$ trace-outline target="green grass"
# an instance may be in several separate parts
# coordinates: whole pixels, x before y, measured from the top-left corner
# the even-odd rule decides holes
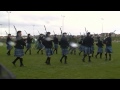
[[[45,53],[44,51],[44,55],[39,54],[36,54],[37,50],[33,49],[32,50],[32,55],[27,54],[27,55],[24,56],[24,60],[23,62],[25,66],[26,67],[19,67],[19,61],[17,61],[16,66],[15,68],[11,62],[16,58],[13,56],[14,50],[14,48],[11,53],[12,55],[7,57],[6,52],[7,51],[5,46],[0,47],[0,63],[2,64],[10,71],[15,75],[17,79],[119,79],[120,77],[120,59],[119,61],[120,55],[119,50],[120,43],[113,43],[113,49],[112,60],[110,61],[105,61],[105,59],[104,54],[102,59],[95,59],[93,56],[91,64],[88,62],[88,58],[86,58],[86,62],[84,64],[81,59],[82,59],[82,55],[79,56],[77,50],[77,55],[72,55],[68,54],[68,61],[67,59],[68,64],[60,63],[59,59],[61,58],[61,52],[60,48],[59,51],[57,55],[55,53],[51,58],[51,65],[46,65],[45,62],[46,58]],[[95,46],[95,54],[97,49]]]

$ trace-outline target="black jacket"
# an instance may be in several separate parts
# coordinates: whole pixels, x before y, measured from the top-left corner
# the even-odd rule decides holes
[[[15,48],[18,49],[24,49],[24,46],[26,46],[26,43],[25,43],[23,38],[21,37],[16,37],[16,43]]]
[[[59,42],[57,37],[53,37],[55,38],[53,40],[54,44],[58,44]]]
[[[6,43],[8,46],[8,42],[12,41],[13,40],[9,37],[7,37]]]
[[[98,41],[96,44],[97,46],[102,48],[103,47],[103,43],[99,38]]]
[[[82,45],[84,45],[84,41],[83,43],[84,39],[81,39],[78,43]]]
[[[62,37],[59,43],[60,47],[63,48],[68,48],[69,46],[69,42],[68,42],[66,37]]]
[[[38,41],[41,45],[44,41],[43,36],[42,38],[41,35],[38,39]]]
[[[46,39],[48,37],[45,37],[45,38],[42,42],[42,43],[45,47],[46,48],[52,48],[53,47],[53,43],[51,39],[51,41],[47,41]]]
[[[89,47],[91,47],[93,44],[93,40],[90,36],[86,36],[83,41],[84,42],[84,46]]]
[[[104,44],[106,44],[106,46],[112,46],[112,41],[111,37],[107,37],[104,41]]]
[[[32,42],[32,38],[28,37],[27,38],[27,43],[31,44]]]

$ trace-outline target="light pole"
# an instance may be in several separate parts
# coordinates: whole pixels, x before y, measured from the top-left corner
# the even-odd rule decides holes
[[[12,12],[8,11],[7,10],[8,16],[8,25],[9,29],[8,27],[9,33],[10,35],[10,13]]]
[[[66,16],[61,15],[62,19],[63,17],[62,24],[62,28],[64,32],[64,17]]]
[[[103,22],[104,18],[101,18],[102,24],[102,36],[104,39],[103,27]]]

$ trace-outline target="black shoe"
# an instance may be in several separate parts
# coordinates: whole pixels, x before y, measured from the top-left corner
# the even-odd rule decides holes
[[[49,62],[47,65],[51,65]]]
[[[7,53],[8,56],[11,54]]]
[[[63,63],[66,64],[67,64],[67,62]]]
[[[59,61],[62,63],[62,60]]]
[[[45,63],[48,64],[47,60]]]
[[[20,67],[24,67],[24,65],[20,65]]]
[[[91,62],[91,60],[87,61],[90,62]]]
[[[107,57],[105,60],[107,61]]]
[[[83,62],[85,62],[85,59],[82,59]]]
[[[48,64],[48,60],[46,60],[45,63]]]
[[[14,66],[16,66],[14,62],[12,62]]]
[[[95,58],[97,58],[97,55],[95,55]]]
[[[36,53],[39,54],[39,52]]]

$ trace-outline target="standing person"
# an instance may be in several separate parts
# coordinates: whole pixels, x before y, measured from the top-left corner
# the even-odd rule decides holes
[[[84,54],[84,41],[83,43],[84,38],[82,34],[80,41],[78,43],[80,44],[79,51],[80,49],[79,55],[80,55],[82,51]]]
[[[24,49],[23,51],[24,47],[25,45],[26,47],[26,43],[25,43],[23,38],[22,37],[22,33],[23,32],[19,31],[17,33],[16,39],[16,43],[15,47],[14,56],[16,56],[16,59],[12,62],[15,67],[15,64],[17,60],[20,60],[20,67],[24,66],[23,63]]]
[[[27,39],[27,45],[26,46],[27,50],[26,48],[25,55],[29,49],[29,53],[31,56],[31,46],[32,40],[33,38],[29,35],[31,34],[28,34]]]
[[[94,54],[94,40],[93,35],[90,35],[92,41],[91,44],[92,56],[93,58]]]
[[[62,62],[63,57],[65,60],[65,62],[63,63],[67,64],[67,56],[68,52],[69,42],[67,40],[67,33],[63,33],[63,35],[59,43],[60,46],[62,51],[62,56],[60,60],[61,64]]]
[[[71,41],[68,43],[77,43],[77,38],[76,40],[75,36],[72,36]],[[71,51],[70,54],[73,54],[73,52],[75,56],[76,54],[76,47],[71,47]]]
[[[68,39],[69,45],[71,41],[72,43],[72,35],[68,35]],[[72,50],[72,46],[69,46],[69,48],[68,52],[71,52]]]
[[[98,42],[96,44],[98,47],[97,54],[95,55],[96,59],[99,54],[100,54],[100,58],[102,58],[103,48],[103,43],[101,39],[99,38],[101,37],[97,37]]]
[[[13,47],[10,45],[11,40],[12,42],[11,35],[12,34],[8,34],[8,36],[6,41],[7,47],[7,51],[8,49],[7,55],[11,55],[11,51]]]
[[[43,54],[43,50],[44,46],[43,43],[44,39],[43,38],[43,34],[40,34],[39,38],[38,39],[38,49],[37,53],[38,55],[41,50],[41,54]]]
[[[50,32],[47,32],[45,38],[44,42],[43,40],[43,45],[45,46],[46,54],[47,58],[45,63],[48,65],[50,65],[51,55],[53,55],[53,53],[52,49],[53,45],[52,40],[50,36]]]
[[[58,52],[58,44],[59,42],[56,34],[55,33],[53,40],[54,45],[54,49],[53,54],[56,50],[56,55]]]
[[[111,34],[110,32],[109,35],[105,40],[106,41],[104,41],[106,46],[105,51],[105,55],[107,61],[107,54],[109,54],[109,60],[111,60],[112,47],[112,43]]]
[[[85,47],[84,48],[84,55],[82,60],[84,61],[82,62],[85,62],[85,58],[88,54],[88,59],[89,57],[88,61],[91,62],[92,49],[91,48],[92,44],[92,40],[90,36],[90,32],[88,32],[86,37],[85,37],[83,42],[84,42]]]

